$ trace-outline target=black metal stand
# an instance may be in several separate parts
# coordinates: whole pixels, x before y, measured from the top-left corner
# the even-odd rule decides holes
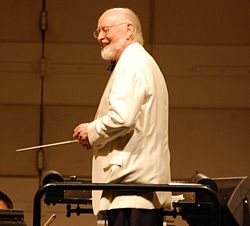
[[[203,193],[207,195],[211,201],[213,212],[212,210],[213,218],[213,226],[220,226],[220,208],[219,201],[215,192],[208,187],[200,184],[185,183],[163,184],[103,184],[101,183],[97,184],[91,183],[87,184],[85,183],[79,184],[81,183],[65,182],[58,182],[54,183],[47,184],[40,188],[37,192],[34,199],[33,220],[33,226],[41,226],[41,200],[44,194],[48,192],[60,192],[66,190],[80,190],[84,191],[95,190],[102,190],[123,191],[127,191],[142,192],[149,191],[178,192],[188,192]]]

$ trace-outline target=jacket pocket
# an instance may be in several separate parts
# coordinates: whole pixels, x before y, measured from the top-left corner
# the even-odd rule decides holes
[[[124,172],[124,161],[126,161],[126,157],[127,153],[121,152],[117,154],[112,156],[107,163],[103,165],[103,169],[105,172],[107,177],[106,178],[106,182],[108,183],[115,182],[113,181],[117,182],[121,180],[122,180]]]
[[[113,153],[112,156],[106,157],[103,162],[103,167],[104,171],[108,170],[112,165],[116,165],[121,166],[123,165],[124,157],[124,153],[119,151],[119,153]]]

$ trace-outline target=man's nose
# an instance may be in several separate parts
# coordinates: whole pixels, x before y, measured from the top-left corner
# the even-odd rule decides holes
[[[100,33],[99,33],[97,38],[98,42],[99,42],[105,38],[104,32],[100,31]]]

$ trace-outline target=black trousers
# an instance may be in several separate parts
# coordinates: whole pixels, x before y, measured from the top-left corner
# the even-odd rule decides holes
[[[164,218],[163,209],[139,209],[129,208],[125,208],[123,209],[115,209],[107,211],[108,225],[109,226],[163,226],[163,220]]]

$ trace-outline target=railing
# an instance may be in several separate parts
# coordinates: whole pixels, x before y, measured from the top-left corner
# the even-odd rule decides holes
[[[51,192],[67,190],[100,190],[125,191],[143,192],[148,191],[176,192],[192,192],[196,193],[201,192],[207,195],[213,206],[213,226],[220,226],[220,207],[218,198],[216,194],[213,190],[206,186],[201,184],[185,183],[156,184],[114,184],[92,183],[85,183],[63,182],[56,182],[47,184],[42,187],[37,191],[34,199],[33,218],[33,226],[41,226],[41,202],[43,195],[47,192]]]

